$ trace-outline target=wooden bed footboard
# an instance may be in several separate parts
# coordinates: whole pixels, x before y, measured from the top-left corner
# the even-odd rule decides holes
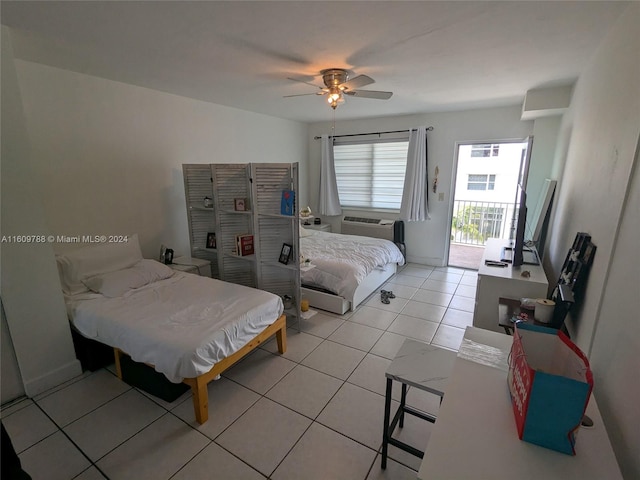
[[[286,315],[281,315],[275,322],[267,327],[238,351],[228,357],[226,357],[215,364],[210,371],[194,378],[184,378],[183,383],[189,385],[193,394],[193,402],[196,420],[200,424],[205,423],[208,419],[208,395],[207,384],[275,334],[279,353],[282,354],[286,352]],[[122,372],[120,360],[120,356],[123,352],[119,348],[114,348],[116,373],[122,381]]]

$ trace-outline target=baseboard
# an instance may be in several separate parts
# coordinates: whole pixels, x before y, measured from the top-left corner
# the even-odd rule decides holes
[[[25,394],[30,397],[32,397],[59,385],[69,380],[82,374],[82,369],[79,360],[76,359],[46,374],[30,380],[23,379]]]
[[[406,262],[405,266],[410,263],[423,265],[428,266],[437,267],[441,267],[446,266],[441,257],[422,257],[407,255]],[[400,271],[401,266],[398,271]]]

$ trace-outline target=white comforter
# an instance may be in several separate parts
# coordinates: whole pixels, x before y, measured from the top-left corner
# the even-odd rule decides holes
[[[190,274],[177,273],[171,277],[128,292],[122,297],[108,298],[98,294],[87,293],[67,297],[67,307],[73,324],[85,336],[120,349],[129,354],[133,360],[152,364],[171,381],[178,383],[184,378],[191,378],[209,371],[215,363],[237,351],[280,316],[284,309],[279,296],[264,291]]]
[[[356,289],[363,279],[375,269],[391,263],[404,264],[404,257],[396,245],[388,240],[359,236],[337,234],[319,231],[311,231],[311,235],[300,238],[300,250],[305,259],[308,258],[315,267],[301,272],[302,284],[322,287],[347,299],[352,299]]]

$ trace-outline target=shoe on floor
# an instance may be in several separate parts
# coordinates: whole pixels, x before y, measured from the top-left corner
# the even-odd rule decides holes
[[[381,290],[381,294],[386,296],[391,299],[396,298],[395,293],[394,295],[392,291]]]

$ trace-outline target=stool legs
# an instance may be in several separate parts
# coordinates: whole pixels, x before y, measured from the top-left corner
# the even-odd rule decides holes
[[[387,462],[388,446],[389,441],[390,415],[391,404],[392,388],[392,379],[388,378],[387,377],[386,384],[385,406],[384,417],[383,440],[381,459],[381,468],[386,469]]]
[[[400,408],[402,412],[399,421],[399,427],[403,429],[404,423],[404,417],[406,401],[407,388],[406,384],[402,383],[401,396],[401,401]]]
[[[401,397],[400,406],[391,420],[392,379],[387,378],[385,398],[385,404],[383,434],[383,440],[381,458],[381,468],[386,470],[388,451],[388,445],[390,444],[396,447],[420,458],[424,458],[424,452],[419,450],[412,446],[393,437],[393,434],[396,426],[403,427],[404,421],[404,414],[407,413],[435,424],[436,417],[434,415],[420,411],[415,408],[406,405],[407,390],[408,388],[407,384],[401,382]],[[442,402],[442,396],[439,401]]]

